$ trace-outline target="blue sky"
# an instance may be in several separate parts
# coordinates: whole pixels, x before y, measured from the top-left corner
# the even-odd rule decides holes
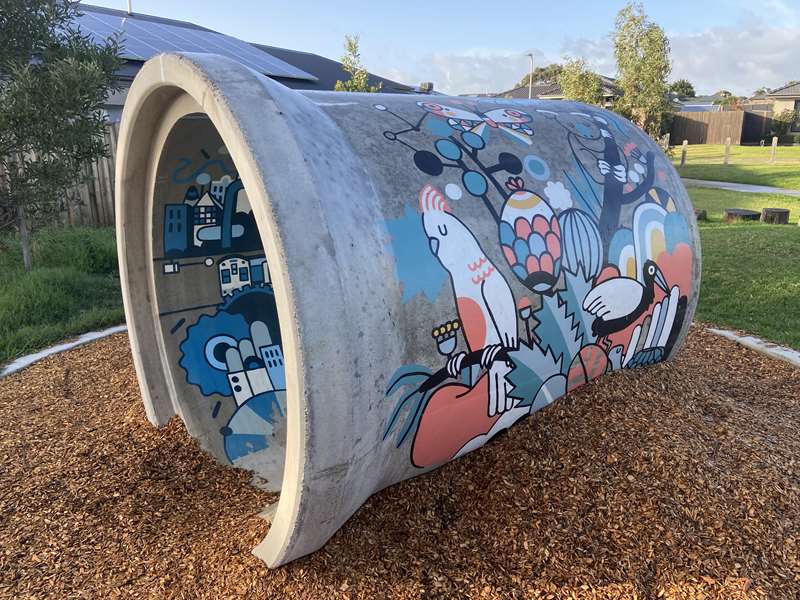
[[[527,53],[533,51],[539,64],[571,56],[585,57],[600,73],[614,75],[614,64],[609,37],[616,13],[625,2],[606,0],[540,0],[502,3],[468,0],[457,3],[408,0],[401,2],[310,1],[204,0],[132,0],[134,11],[193,22],[246,40],[314,52],[332,58],[340,57],[345,33],[360,33],[363,63],[373,72],[411,84],[431,79],[439,90],[451,93],[499,91],[511,87],[528,69]],[[791,79],[800,79],[800,0],[764,0],[757,2],[738,0],[651,0],[643,3],[649,16],[666,30],[672,44],[673,78],[688,77],[699,91],[710,93],[722,88],[746,95],[761,86],[776,87]],[[93,0],[90,4],[125,9],[127,0]]]

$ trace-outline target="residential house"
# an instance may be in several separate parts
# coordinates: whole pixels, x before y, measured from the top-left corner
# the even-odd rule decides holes
[[[777,115],[788,109],[796,111],[800,114],[800,82],[792,82],[784,86],[770,91],[766,96],[773,101],[773,114]],[[800,116],[790,128],[792,132],[800,132]]]
[[[120,35],[123,43],[122,57],[126,60],[116,74],[121,90],[107,98],[105,107],[111,121],[118,121],[129,88],[136,74],[146,60],[162,52],[206,52],[219,54],[236,60],[291,88],[306,90],[333,90],[337,80],[349,79],[340,62],[310,53],[250,43],[189,22],[80,3],[80,13],[75,25],[82,33],[99,42],[114,34]],[[381,92],[410,93],[415,88],[369,73],[369,84],[374,85],[381,84]]]
[[[724,97],[719,95],[707,95],[705,96],[688,97],[680,100],[678,106],[678,112],[717,112],[723,110],[723,106],[718,103]]]
[[[564,100],[564,95],[558,83],[537,82],[533,85],[531,90],[528,85],[516,87],[506,91],[494,94],[487,94],[487,96],[504,98],[521,99],[527,99],[530,97],[535,99]],[[622,94],[622,90],[617,84],[615,79],[604,76],[600,76],[601,80],[603,101],[603,106],[607,108],[612,107],[614,103]]]

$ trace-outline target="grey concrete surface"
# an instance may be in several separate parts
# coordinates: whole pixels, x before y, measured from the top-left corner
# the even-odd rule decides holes
[[[796,197],[800,197],[800,190],[789,189],[785,188],[728,182],[687,178],[683,178],[684,184],[690,186],[721,189],[731,191],[752,193],[779,194]]]
[[[135,363],[148,418],[158,426],[177,413],[200,445],[222,461],[250,470],[281,492],[268,535],[254,552],[272,567],[318,549],[374,492],[475,450],[504,428],[605,372],[666,360],[679,348],[692,319],[699,291],[700,253],[696,224],[688,195],[670,162],[643,132],[613,113],[576,103],[294,91],[218,55],[157,56],[144,66],[131,87],[122,120],[117,165],[117,224],[123,293]]]

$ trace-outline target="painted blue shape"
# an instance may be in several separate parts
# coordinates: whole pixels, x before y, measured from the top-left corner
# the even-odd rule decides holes
[[[514,243],[513,249],[518,262],[524,265],[527,259],[530,254],[527,241],[520,238],[518,238]]]
[[[561,231],[562,243],[562,252],[567,270],[574,274],[578,272],[579,265],[583,265],[585,273],[595,277],[602,267],[603,253],[601,234],[591,217],[579,209],[571,208],[562,212],[558,218]]]
[[[462,132],[462,138],[465,143],[472,148],[479,150],[483,149],[487,143],[482,136],[472,131]]]
[[[626,228],[619,228],[614,234],[609,245],[609,254],[606,260],[611,264],[613,264],[621,268],[620,261],[621,256],[626,247],[630,247],[633,248],[634,241],[632,229]]]
[[[435,142],[435,148],[440,155],[451,160],[459,160],[462,155],[461,149],[452,141],[448,139],[440,139]]]
[[[186,204],[166,204],[163,229],[163,242],[165,254],[172,252],[183,252],[187,250],[189,246],[192,228],[191,223],[191,207]]]
[[[578,134],[585,138],[590,138],[593,134],[593,129],[586,124],[578,121],[575,125],[575,128]]]
[[[534,232],[531,235],[528,240],[529,249],[531,254],[537,257],[544,253],[546,249],[546,245],[544,240],[539,234]]]
[[[685,243],[689,244],[689,227],[685,218],[680,213],[669,213],[664,220],[664,227],[666,248],[669,253],[672,253],[676,245],[680,243]]]
[[[437,136],[448,136],[452,134],[454,130],[445,120],[437,117],[428,117],[425,123],[425,126],[428,131]]]
[[[246,403],[247,407],[257,414],[262,420],[270,423],[274,423],[273,410],[274,406],[279,404],[275,392],[265,392],[249,399]]]
[[[512,268],[512,270],[519,279],[524,281],[527,278],[528,274],[526,270],[523,266],[519,264],[515,264]]]
[[[467,191],[474,196],[479,197],[485,194],[488,188],[486,179],[483,175],[475,171],[467,171],[462,175],[462,180]]]
[[[513,228],[507,221],[501,221],[499,228],[500,243],[509,246],[513,246],[515,239],[515,233]]]
[[[286,390],[285,369],[284,360],[281,347],[276,344],[260,348],[261,356],[271,382],[275,390]]]
[[[206,343],[213,338],[229,338],[237,341],[249,337],[250,331],[249,325],[242,315],[229,313],[224,311],[219,311],[213,315],[202,315],[195,324],[187,328],[186,337],[180,345],[181,356],[179,363],[186,375],[187,382],[199,387],[203,395],[208,396],[215,393],[230,397],[232,393],[227,376],[227,371],[216,368],[210,364],[206,358]],[[218,361],[217,366],[221,366],[224,359],[224,348],[220,348],[222,356],[215,355]]]
[[[403,288],[402,302],[406,303],[418,294],[423,293],[430,302],[435,302],[448,276],[447,272],[430,252],[428,239],[423,227],[420,215],[406,205],[402,218],[385,221],[391,237],[392,250],[395,260],[396,275]]]
[[[254,452],[260,451],[268,448],[267,435],[247,434],[240,434],[232,433],[224,437],[225,452],[230,461],[234,462]]]
[[[532,154],[524,157],[523,161],[523,165],[527,173],[539,181],[546,181],[550,175],[550,169],[546,162],[541,158]]]

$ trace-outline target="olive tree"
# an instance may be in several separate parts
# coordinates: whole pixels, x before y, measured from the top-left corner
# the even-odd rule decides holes
[[[29,271],[32,265],[31,229],[53,217],[65,203],[66,190],[82,180],[82,165],[105,154],[104,133],[106,118],[102,105],[108,94],[116,89],[115,73],[120,64],[118,39],[110,39],[99,46],[73,26],[79,10],[79,3],[67,0],[0,0],[0,211],[9,216],[16,225],[22,246],[24,267]]]

